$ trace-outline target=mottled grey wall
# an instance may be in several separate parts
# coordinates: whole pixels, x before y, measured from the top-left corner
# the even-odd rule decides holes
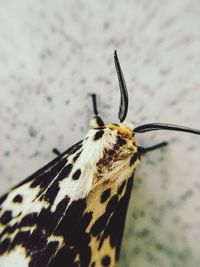
[[[137,125],[145,122],[164,121],[200,128],[200,0],[172,0],[98,1],[36,0],[32,1],[18,0],[0,1],[0,6],[0,163],[0,175],[1,193],[33,172],[54,157],[51,151],[53,147],[64,150],[86,134],[91,113],[91,99],[87,96],[91,92],[99,93],[101,114],[109,122],[116,122],[119,102],[119,94],[116,74],[113,63],[113,50],[117,48],[130,93],[130,105],[128,120]],[[123,246],[121,267],[196,267],[200,266],[200,249],[199,245],[200,235],[200,166],[199,162],[200,148],[200,137],[185,134],[161,132],[138,135],[138,141],[143,145],[151,145],[164,140],[170,141],[170,145],[166,149],[149,154],[138,168],[135,177],[135,184],[130,205]]]

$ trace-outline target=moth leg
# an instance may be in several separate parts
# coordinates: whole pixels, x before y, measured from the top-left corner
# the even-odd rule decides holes
[[[60,156],[62,154],[57,148],[53,148],[52,151],[55,155]]]
[[[166,142],[162,142],[160,143],[150,147],[145,148],[140,146],[138,147],[138,151],[139,155],[142,155],[148,152],[153,151],[159,149],[168,145],[168,143]]]
[[[92,127],[97,128],[99,127],[104,126],[104,123],[100,116],[98,116],[98,111],[97,107],[96,94],[91,94],[92,99],[93,109],[94,117],[92,118],[90,123]]]

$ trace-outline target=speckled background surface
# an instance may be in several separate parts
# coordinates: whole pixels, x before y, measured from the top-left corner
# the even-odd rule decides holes
[[[165,1],[160,0],[122,1],[71,1],[63,0],[53,1],[37,0],[33,1],[17,0],[0,0],[0,175],[1,193],[33,172],[54,157],[51,150],[54,146],[63,151],[84,136],[87,132],[91,111],[91,99],[87,96],[91,92],[98,93],[101,113],[107,122],[116,122],[119,102],[118,84],[113,62],[113,50],[117,48],[130,93],[130,107],[127,120],[131,121],[136,125],[146,122],[170,122],[200,128],[200,1],[191,0]],[[170,141],[170,145],[166,149],[149,154],[138,168],[135,177],[135,186],[130,204],[120,266],[127,267],[200,267],[200,166],[199,162],[200,148],[200,137],[186,134],[161,132],[138,135],[138,141],[143,145],[151,145],[164,140]]]

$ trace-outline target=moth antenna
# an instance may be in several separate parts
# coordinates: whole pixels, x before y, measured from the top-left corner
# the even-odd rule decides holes
[[[135,133],[143,133],[151,131],[162,130],[168,130],[175,131],[186,132],[194,134],[200,135],[200,130],[187,127],[177,125],[173,124],[161,123],[148,123],[150,124],[145,124],[137,127],[132,131]]]
[[[126,85],[124,78],[119,61],[116,50],[114,52],[114,61],[118,78],[121,95],[120,104],[118,115],[120,122],[123,122],[125,119],[127,115],[128,109],[128,93]]]
[[[97,99],[96,94],[90,94],[92,98],[93,110],[94,116],[90,123],[92,127],[97,128],[103,126],[104,126],[104,122],[103,121],[99,115],[98,109],[97,106]]]
[[[93,106],[93,111],[96,117],[97,116],[98,116],[99,113],[97,107],[96,94],[91,94]]]

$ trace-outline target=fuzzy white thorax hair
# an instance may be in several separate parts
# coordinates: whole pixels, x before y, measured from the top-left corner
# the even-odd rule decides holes
[[[117,131],[112,131],[109,129],[104,129],[104,133],[103,137],[96,141],[94,141],[94,136],[97,130],[91,129],[88,133],[86,137],[83,142],[82,151],[79,158],[74,165],[70,177],[59,182],[60,188],[59,192],[54,202],[52,209],[54,210],[59,202],[63,199],[64,195],[69,197],[71,202],[75,200],[83,198],[88,195],[88,193],[92,190],[93,184],[93,180],[96,174],[97,170],[97,162],[103,157],[103,153],[105,149],[112,149],[112,148],[116,142],[117,135]],[[82,170],[80,178],[76,182],[72,178],[73,173],[78,169]],[[69,161],[70,163],[70,156]]]

